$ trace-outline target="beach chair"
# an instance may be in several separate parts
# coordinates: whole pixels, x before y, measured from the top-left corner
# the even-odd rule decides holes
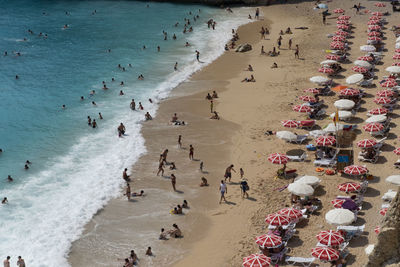
[[[290,240],[293,237],[296,232],[296,230],[292,229],[288,229],[285,234],[282,238],[282,240],[286,242]]]
[[[308,267],[312,265],[312,264],[315,260],[315,258],[313,257],[309,258],[297,257],[291,257],[289,256],[285,258],[285,262],[290,265],[294,265],[298,264],[304,266],[304,267]]]
[[[302,144],[306,139],[307,141],[308,134],[304,135],[297,135],[297,139],[296,140],[292,140],[290,141],[291,143]]]
[[[371,78],[367,80],[364,80],[358,83],[360,85],[358,86],[364,87],[368,87],[372,86],[373,80],[373,78]]]
[[[272,263],[277,264],[282,261],[283,261],[285,257],[287,252],[288,252],[288,248],[286,246],[281,252],[277,253],[273,253],[270,255],[271,261]]]
[[[293,222],[287,225],[283,225],[282,228],[282,229],[287,230],[294,230],[295,232],[296,223]],[[277,228],[277,226],[271,225],[269,225],[268,228],[268,230],[273,230]]]
[[[290,161],[301,162],[305,161],[307,157],[307,153],[305,151],[302,155],[298,156],[286,156],[288,157]]]
[[[361,226],[339,226],[337,227],[337,231],[343,230],[342,231],[346,232],[346,236],[345,239],[346,241],[350,241],[353,237],[354,238],[361,236],[363,233],[365,228],[365,224]]]
[[[376,150],[379,151],[381,148],[385,143],[384,141],[388,138],[386,137],[383,138],[378,140],[374,140],[376,141],[376,144],[372,147]]]
[[[335,153],[332,158],[325,158],[314,160],[314,165],[316,166],[320,166],[331,167],[335,166],[337,162],[336,158],[337,154],[337,151],[335,151]]]

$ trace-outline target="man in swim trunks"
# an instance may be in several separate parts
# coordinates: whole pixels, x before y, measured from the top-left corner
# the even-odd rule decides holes
[[[6,256],[8,257],[3,261],[4,267],[10,267],[10,261],[9,261],[11,257],[10,256]]]
[[[232,171],[237,172],[233,169],[234,165],[232,164],[226,169],[225,173],[224,178],[225,176],[225,182],[228,178],[229,179],[229,183],[230,181],[231,183]]]
[[[190,145],[189,152],[189,159],[192,160],[193,160],[194,154],[194,149],[192,145]]]

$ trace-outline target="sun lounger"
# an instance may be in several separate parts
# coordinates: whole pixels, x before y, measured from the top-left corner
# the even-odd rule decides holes
[[[381,209],[385,208],[389,208],[390,206],[390,204],[386,203],[385,203],[381,205]]]
[[[285,258],[285,261],[286,263],[291,265],[300,264],[305,267],[310,267],[315,260],[315,258],[314,257],[310,258],[296,257],[291,257],[289,256]]]
[[[292,238],[296,231],[297,230],[292,229],[288,229],[285,234],[282,238],[282,240],[287,242],[288,241]]]
[[[390,189],[382,196],[382,200],[386,201],[390,201],[389,202],[393,200],[395,197],[397,193],[397,192],[391,189]]]
[[[306,139],[307,139],[308,135],[307,134],[305,135],[297,135],[297,139],[289,142],[299,144],[303,143]]]
[[[288,253],[288,249],[286,246],[281,252],[277,253],[273,253],[270,255],[271,261],[272,263],[277,264],[279,262],[283,261],[284,257],[285,258],[287,251]]]
[[[305,151],[302,155],[298,156],[286,156],[288,157],[290,161],[294,161],[301,162],[305,161],[306,157],[307,159],[307,154]]]
[[[338,248],[340,252],[341,251],[342,251],[346,249],[349,244],[349,242],[344,242],[340,244]],[[326,245],[322,244],[318,242],[316,245],[316,247],[329,247]]]
[[[394,164],[395,169],[396,168],[400,168],[400,159],[398,159]]]
[[[324,159],[316,160],[314,161],[314,165],[319,166],[332,167],[336,165],[337,161],[336,162],[336,157],[329,159]]]
[[[346,241],[352,240],[351,239],[359,236],[363,233],[365,228],[365,224],[361,226],[339,226],[337,227],[337,231],[341,230],[346,232],[346,238],[345,236]]]
[[[287,225],[283,225],[282,228],[282,229],[287,230],[287,229],[291,230],[295,230],[296,224],[297,223],[291,223]],[[268,228],[268,230],[273,230],[277,228],[277,227],[273,225],[269,225]]]

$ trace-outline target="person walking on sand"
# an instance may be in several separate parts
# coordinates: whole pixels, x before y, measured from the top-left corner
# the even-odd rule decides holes
[[[164,161],[160,161],[158,168],[157,176],[159,176],[160,172],[162,177],[163,175],[164,177],[164,171],[163,167],[164,165]]]
[[[213,113],[213,108],[214,104],[212,99],[210,102],[210,113]]]
[[[281,35],[279,39],[278,37],[277,44],[279,50],[281,46]]]
[[[243,179],[244,175],[244,171],[241,167],[239,171],[240,173],[240,178]]]
[[[203,172],[204,164],[202,160],[200,163],[200,164],[199,168],[201,172]]]
[[[291,51],[292,42],[292,38],[290,38],[288,42],[289,51],[290,49]]]
[[[260,12],[258,7],[257,9],[256,7],[255,15],[255,19],[259,19],[259,12]]]
[[[178,147],[181,148],[182,148],[182,135],[179,135],[178,138]]]
[[[194,154],[194,149],[192,145],[190,145],[189,152],[189,159],[192,160],[193,160]]]
[[[237,172],[233,169],[234,165],[232,164],[228,167],[226,168],[228,169],[226,169],[224,177],[225,177],[225,182],[228,178],[229,182],[231,182],[232,172],[232,171]]]
[[[174,174],[171,174],[171,183],[174,191],[176,191],[176,178]]]
[[[127,198],[129,202],[131,198],[131,190],[130,185],[128,182],[126,188],[126,193],[124,194],[128,197]]]
[[[240,186],[242,194],[242,198],[244,198],[246,196],[247,199],[249,196],[247,192],[249,189],[249,187],[246,180],[242,179],[241,183],[240,181]]]
[[[296,44],[295,55],[294,53],[295,57],[295,58],[299,59],[299,48],[298,44]]]
[[[227,187],[224,181],[222,180],[221,179],[220,188],[219,186],[220,194],[221,194],[219,203],[220,205],[223,199],[226,203],[227,202],[225,198],[225,194],[227,194]]]

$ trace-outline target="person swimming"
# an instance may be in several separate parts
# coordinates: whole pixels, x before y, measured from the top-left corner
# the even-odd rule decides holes
[[[124,95],[124,93],[121,89],[119,93],[120,96]]]
[[[102,115],[99,111],[98,115],[99,113],[99,119],[103,119]]]
[[[136,197],[144,196],[144,190],[141,190],[140,193],[133,192],[131,196]]]
[[[87,116],[88,121],[88,125],[91,126],[92,124],[92,120],[90,116]]]
[[[96,123],[95,119],[93,119],[92,126],[92,128],[96,128],[97,126],[97,121]]]
[[[10,176],[12,175],[8,175],[7,180],[8,182],[12,182],[15,180]]]

